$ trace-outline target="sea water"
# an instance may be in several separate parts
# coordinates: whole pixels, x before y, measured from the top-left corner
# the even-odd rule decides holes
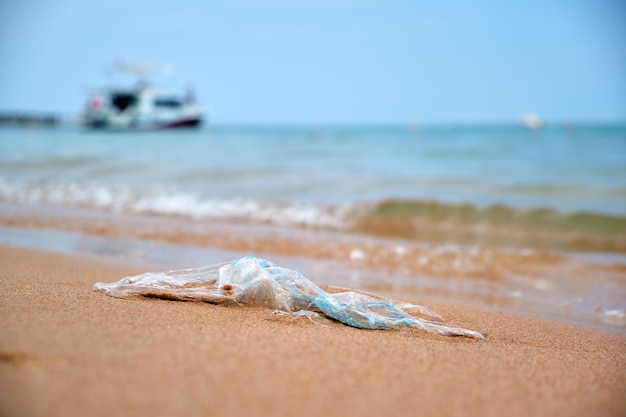
[[[124,250],[152,262],[158,258],[174,267],[199,266],[174,262],[204,256],[189,246],[201,241],[240,256],[240,251],[264,251],[275,257],[312,255],[313,263],[298,263],[319,282],[377,290],[438,294],[446,297],[568,317],[575,314],[588,320],[626,326],[624,315],[626,252],[626,126],[551,126],[535,132],[515,125],[482,126],[415,126],[271,127],[217,126],[185,131],[129,132],[84,131],[77,128],[30,129],[0,128],[0,230],[4,242],[30,242],[30,246],[75,250],[88,247],[107,252]],[[17,212],[32,220],[43,214],[48,209],[64,222],[79,212],[82,226],[27,233],[14,228]],[[142,224],[147,233],[124,234],[110,219],[131,216],[130,225]],[[297,233],[276,246],[271,226]],[[53,224],[29,221],[22,226],[54,228]],[[228,245],[222,240],[230,230],[239,234]],[[384,272],[366,271],[360,267],[383,268]],[[159,239],[136,241],[157,233]],[[315,237],[301,235],[305,230],[317,233]],[[100,226],[110,229],[102,236]],[[219,236],[207,241],[217,229]]]
[[[626,126],[582,126],[577,128],[556,126],[537,132],[514,126],[436,126],[419,130],[401,126],[384,127],[212,127],[199,130],[121,133],[84,131],[77,129],[0,129],[0,201],[124,211],[243,220],[253,222],[277,222],[339,228],[367,214],[401,214],[405,217],[453,218],[487,223],[506,212],[505,220],[524,218],[520,226],[561,227],[589,231],[626,230]],[[579,220],[571,215],[584,213]]]
[[[192,195],[203,199],[226,200],[248,198],[263,202],[326,204],[377,202],[385,200],[436,201],[447,204],[470,203],[479,206],[503,204],[518,208],[541,207],[565,211],[582,211],[626,216],[626,126],[589,126],[576,129],[553,128],[538,132],[516,127],[441,127],[417,130],[400,127],[341,127],[259,128],[215,127],[201,130],[122,133],[90,132],[73,129],[0,129],[0,177],[4,185],[2,199],[12,199],[6,190],[7,185],[32,191],[71,188],[77,193],[99,187],[103,190],[123,188],[136,193],[169,192],[172,198]]]

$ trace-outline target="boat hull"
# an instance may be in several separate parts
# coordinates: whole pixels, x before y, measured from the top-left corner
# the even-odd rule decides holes
[[[202,123],[202,119],[193,118],[191,119],[186,119],[167,123],[160,127],[160,129],[169,129],[190,128],[194,128],[199,127]]]
[[[86,129],[97,130],[131,131],[152,130],[188,129],[197,128],[201,126],[204,121],[200,118],[186,118],[188,119],[183,119],[159,123],[130,123],[127,125],[113,124],[101,119],[84,121],[83,125]]]

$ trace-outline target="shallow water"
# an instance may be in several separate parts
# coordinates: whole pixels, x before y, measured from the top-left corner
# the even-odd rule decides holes
[[[0,178],[11,183],[49,185],[100,186],[104,189],[119,187],[185,193],[216,199],[248,198],[270,202],[325,204],[376,202],[388,200],[413,201],[434,200],[444,204],[468,203],[479,206],[502,204],[518,208],[543,207],[563,211],[585,211],[603,214],[626,215],[626,127],[583,126],[576,130],[554,128],[536,132],[512,126],[478,127],[439,127],[415,131],[401,127],[301,128],[213,128],[195,131],[123,133],[91,132],[69,129],[44,130],[0,129]]]
[[[35,233],[28,246],[39,240],[60,247],[65,235],[72,250],[94,252],[118,251],[119,257],[134,257],[135,246],[145,259],[172,259],[167,253],[180,254],[173,267],[196,266],[206,250],[221,261],[251,254],[268,257],[281,264],[281,256],[299,261],[293,268],[314,271],[321,283],[384,289],[391,292],[412,292],[595,322],[610,322],[623,327],[626,272],[626,126],[553,126],[534,132],[515,126],[431,126],[417,130],[404,127],[320,127],[214,127],[194,131],[125,133],[87,132],[74,129],[0,129],[0,222],[9,242],[25,242],[27,233]]]
[[[273,128],[214,127],[198,131],[122,133],[88,132],[72,129],[40,130],[0,129],[0,202],[85,208],[118,212],[168,215],[256,223],[356,231],[367,234],[443,240],[493,240],[495,244],[556,247],[570,250],[626,251],[626,126],[582,126],[577,129],[555,127],[537,132],[513,126],[470,127],[440,126],[417,130],[400,127],[327,127]]]
[[[158,217],[114,216],[78,210],[47,209],[0,205],[0,224],[11,225],[0,227],[0,243],[67,252],[93,254],[132,264],[146,271],[156,271],[205,266],[254,254],[299,271],[318,284],[359,289],[384,294],[400,299],[404,297],[439,298],[562,319],[588,325],[604,325],[616,329],[626,329],[624,302],[626,298],[626,260],[623,255],[574,254],[552,251],[523,250],[451,244],[416,244],[400,239],[388,239],[277,227],[211,223]]]

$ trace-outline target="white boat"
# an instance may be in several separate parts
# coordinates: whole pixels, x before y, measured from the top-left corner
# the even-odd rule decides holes
[[[169,91],[157,88],[141,80],[134,87],[126,88],[104,88],[92,93],[82,114],[81,123],[84,127],[91,129],[132,130],[147,130],[198,127],[202,122],[206,111],[197,104],[192,91],[182,92]],[[148,71],[153,71],[152,67],[142,66],[124,66],[120,68],[136,75],[145,75]]]
[[[523,126],[530,130],[536,131],[543,129],[545,124],[542,118],[538,115],[533,113],[528,113],[530,114],[525,114],[520,117],[520,121]]]

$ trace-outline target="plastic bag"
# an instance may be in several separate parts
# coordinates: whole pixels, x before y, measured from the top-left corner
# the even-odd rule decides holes
[[[441,317],[424,307],[397,301],[389,300],[374,295],[351,291],[346,291],[332,294],[324,291],[298,272],[277,266],[266,260],[249,256],[234,261],[200,268],[162,272],[151,272],[123,279],[113,283],[96,283],[93,288],[115,297],[141,296],[177,300],[197,300],[216,304],[233,303],[244,305],[262,305],[286,314],[313,316],[318,313],[352,327],[363,329],[393,329],[401,327],[418,328],[428,332],[449,336],[465,336],[484,339],[479,332],[446,325],[439,322],[418,317],[417,313],[439,321]]]

